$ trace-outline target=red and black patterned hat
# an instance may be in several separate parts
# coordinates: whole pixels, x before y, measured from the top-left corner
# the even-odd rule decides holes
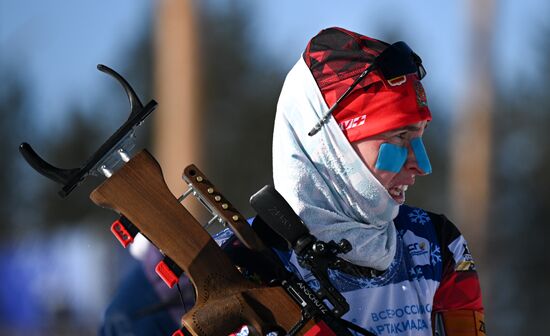
[[[417,74],[410,74],[394,79],[385,79],[381,72],[374,70],[358,83],[348,97],[342,101],[332,114],[351,143],[364,138],[425,120],[431,120],[431,113],[428,107],[425,92]],[[333,106],[338,98],[347,90],[357,77],[369,67],[374,61],[390,44],[339,28],[329,28],[322,31],[310,41],[303,55],[304,59],[312,74],[328,106]]]

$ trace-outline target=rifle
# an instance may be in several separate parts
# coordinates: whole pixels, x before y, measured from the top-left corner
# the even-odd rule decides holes
[[[178,199],[170,192],[164,180],[161,167],[151,154],[145,149],[132,156],[134,146],[135,130],[156,107],[157,103],[153,100],[144,106],[128,82],[115,71],[103,65],[98,65],[98,69],[116,79],[126,92],[131,108],[129,119],[79,168],[64,169],[53,166],[43,159],[26,143],[20,144],[20,152],[29,164],[41,174],[63,185],[59,193],[62,198],[67,197],[88,175],[103,175],[107,178],[90,195],[91,200],[99,206],[113,210],[121,216],[110,228],[124,247],[131,243],[135,235],[139,232],[161,251],[165,258],[157,267],[157,272],[169,286],[175,284],[179,275],[184,272],[194,285],[196,301],[194,307],[182,316],[180,334],[187,332],[199,336],[212,336],[227,335],[244,325],[249,325],[256,334],[263,335],[273,331],[290,335],[350,335],[348,328],[350,323],[339,318],[346,310],[345,300],[332,288],[330,295],[318,295],[284,268],[271,249],[263,242],[240,214],[215,188],[198,168],[192,165],[184,169],[184,177],[191,188]],[[227,223],[237,237],[247,248],[259,252],[273,264],[278,275],[271,286],[262,286],[245,279],[208,233],[180,202],[191,192],[216,215],[214,219]],[[334,296],[338,299],[332,304],[345,309],[336,310],[328,308],[322,299],[328,299],[331,304]],[[318,329],[329,330],[318,333],[309,332]]]

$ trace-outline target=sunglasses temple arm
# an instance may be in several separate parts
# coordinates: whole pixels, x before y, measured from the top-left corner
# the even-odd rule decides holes
[[[346,98],[358,83],[369,73],[373,70],[376,63],[375,63],[370,66],[359,76],[357,78],[335,103],[321,118],[313,128],[309,131],[308,135],[311,136],[315,135],[327,121],[333,112],[342,100]]]

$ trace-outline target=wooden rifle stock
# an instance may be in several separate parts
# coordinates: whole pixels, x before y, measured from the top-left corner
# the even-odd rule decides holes
[[[184,206],[180,204],[167,187],[159,163],[144,149],[92,192],[90,196],[93,202],[100,206],[112,209],[129,219],[152,243],[175,262],[187,275],[195,286],[196,300],[195,306],[182,317],[182,323],[193,335],[204,336],[221,336],[230,334],[243,325],[250,325],[259,335],[281,328],[288,332],[301,318],[301,309],[282,287],[262,287],[247,280],[241,275],[227,256]],[[311,320],[297,335],[302,335],[314,325]]]

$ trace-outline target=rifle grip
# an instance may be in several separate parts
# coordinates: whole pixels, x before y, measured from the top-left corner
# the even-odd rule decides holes
[[[247,289],[224,298],[211,300],[202,305],[197,305],[182,317],[182,324],[189,330],[195,330],[197,336],[211,336],[226,335],[245,325],[252,328],[251,335],[265,335],[271,331],[281,330],[289,332],[301,319],[301,310],[282,287],[266,287]],[[295,335],[303,335],[316,324],[311,320]],[[212,321],[216,321],[215,325]]]
[[[197,336],[228,335],[233,332],[237,332],[243,325],[248,325],[255,329],[252,334],[266,335],[265,326],[259,317],[250,307],[247,303],[245,297],[240,293],[227,297],[209,301],[206,305],[200,307],[196,306],[182,317],[182,325],[189,330],[193,330]]]

